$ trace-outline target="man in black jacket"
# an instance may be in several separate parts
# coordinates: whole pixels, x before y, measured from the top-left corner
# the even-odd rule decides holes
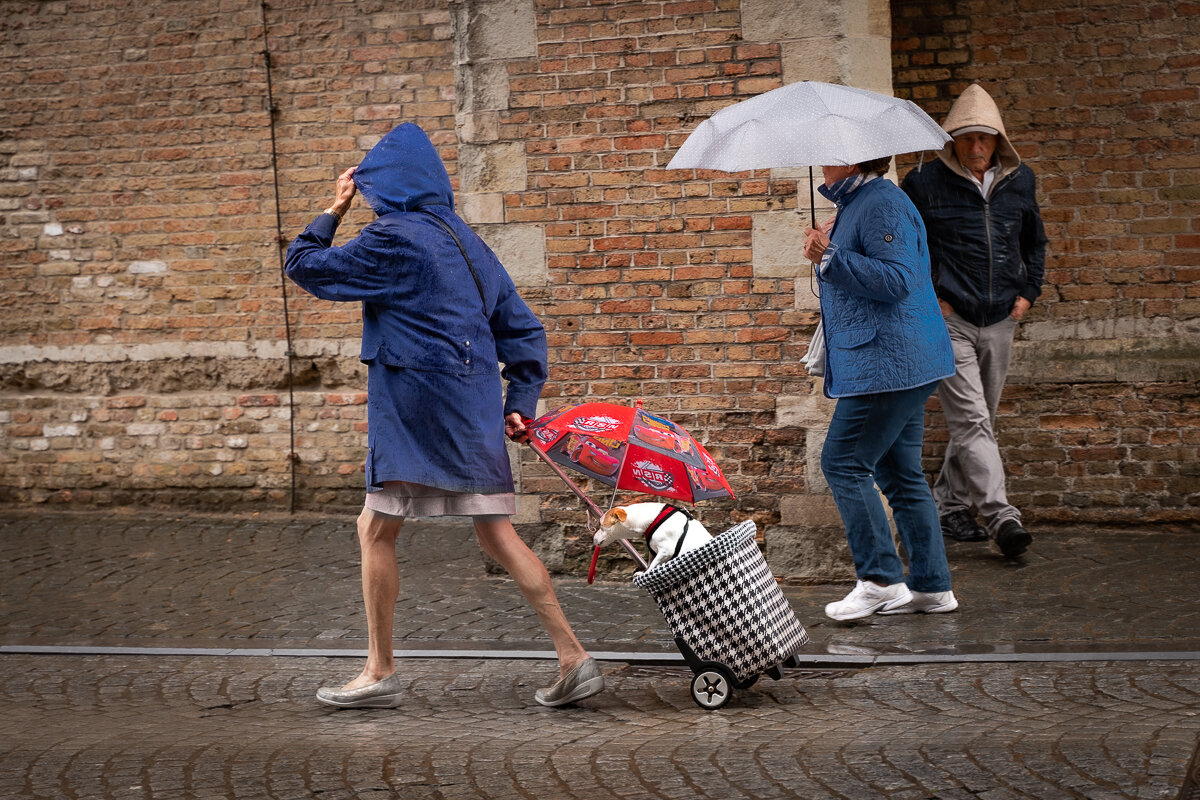
[[[901,185],[919,210],[927,229],[934,284],[954,348],[957,374],[941,382],[938,393],[950,434],[945,460],[933,489],[944,535],[962,541],[981,541],[991,537],[1005,557],[1018,557],[1033,541],[1021,523],[1021,514],[1007,499],[1004,467],[994,433],[995,416],[1008,369],[1015,327],[1040,294],[1044,272],[1046,239],[1036,199],[1034,173],[1022,162],[1007,137],[998,107],[983,88],[976,84],[967,88],[953,105],[942,127],[954,138],[933,162],[911,171]],[[974,508],[986,526],[981,529],[972,514]]]

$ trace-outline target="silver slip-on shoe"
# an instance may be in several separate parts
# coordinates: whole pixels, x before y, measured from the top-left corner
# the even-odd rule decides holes
[[[596,661],[590,656],[569,672],[552,687],[539,689],[535,693],[535,700],[543,706],[556,707],[575,702],[599,693],[605,688],[604,677]]]
[[[400,676],[394,673],[379,681],[357,689],[347,690],[323,688],[318,689],[316,696],[318,701],[326,705],[342,708],[394,708],[400,705],[402,697]]]

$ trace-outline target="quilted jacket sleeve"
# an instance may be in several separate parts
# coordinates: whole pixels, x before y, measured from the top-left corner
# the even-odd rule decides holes
[[[924,228],[918,217],[906,214],[896,204],[875,204],[848,235],[844,245],[840,243],[821,275],[823,281],[835,285],[853,295],[887,303],[898,303],[909,296],[919,280],[929,278],[915,274],[914,266],[925,262],[920,256]],[[834,241],[838,243],[838,228],[834,227]]]

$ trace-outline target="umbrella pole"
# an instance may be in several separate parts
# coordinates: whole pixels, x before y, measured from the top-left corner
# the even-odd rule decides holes
[[[590,515],[594,516],[598,523],[604,514],[586,493],[581,490],[578,486],[557,463],[552,460],[542,451],[531,443],[530,446],[537,456],[549,466],[585,504]],[[637,563],[643,571],[648,568],[648,564],[634,547],[625,538],[617,541]]]
[[[813,169],[810,165],[809,169],[810,207],[810,215],[811,225],[815,230],[815,197],[814,182]]]
[[[648,568],[648,564],[642,557],[638,551],[632,546],[628,540],[624,539],[621,539],[617,542],[622,546],[626,553],[632,557],[638,565],[641,570],[644,571]]]

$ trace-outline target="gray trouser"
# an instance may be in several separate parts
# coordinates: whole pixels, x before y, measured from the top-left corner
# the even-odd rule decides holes
[[[995,418],[1009,364],[1016,321],[1010,317],[984,328],[974,326],[955,313],[946,319],[955,358],[956,374],[942,381],[938,390],[950,437],[943,465],[933,487],[933,493],[940,515],[974,507],[993,539],[1001,523],[1010,519],[1020,520],[1020,512],[1007,501],[1004,469],[994,431]]]

